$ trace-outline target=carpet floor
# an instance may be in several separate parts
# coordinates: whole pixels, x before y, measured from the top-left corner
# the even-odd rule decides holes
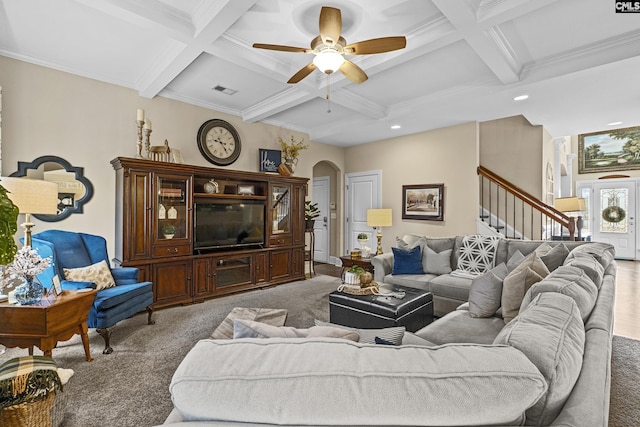
[[[255,307],[288,309],[285,326],[311,327],[314,319],[329,320],[328,294],[339,286],[339,278],[319,275],[312,279],[210,300],[203,303],[159,310],[154,314],[156,325],[146,325],[146,312],[119,323],[112,335],[113,355],[101,355],[104,344],[102,338],[92,329],[89,333],[93,362],[86,362],[79,337],[59,343],[52,355],[60,367],[72,368],[76,372],[65,389],[69,402],[62,427],[95,427],[107,425],[122,427],[142,427],[162,424],[173,407],[168,389],[173,374],[182,359],[198,340],[208,338],[234,307]],[[638,425],[640,413],[637,403],[640,398],[640,341],[616,336],[613,341],[610,427],[629,427]],[[14,357],[26,355],[26,350],[13,348],[0,355],[0,363]],[[37,348],[34,354],[41,354]]]

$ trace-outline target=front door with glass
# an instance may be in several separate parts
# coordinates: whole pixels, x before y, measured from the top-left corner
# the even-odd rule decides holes
[[[636,214],[635,201],[635,183],[631,181],[619,181],[606,181],[594,183],[592,205],[595,214],[591,215],[589,227],[594,241],[606,242],[615,246],[616,258],[629,259],[634,259],[636,254],[635,221]]]

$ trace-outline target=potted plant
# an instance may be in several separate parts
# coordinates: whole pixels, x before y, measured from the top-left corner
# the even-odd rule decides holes
[[[168,224],[162,227],[162,231],[164,238],[169,239],[173,238],[176,230],[174,226],[170,224]]]
[[[18,208],[7,195],[7,190],[0,184],[0,265],[6,265],[12,262],[18,249],[14,239],[14,236],[17,230],[17,220],[19,213],[19,209]]]
[[[366,233],[362,233],[362,232],[357,235],[357,240],[361,246],[361,248],[364,248],[369,239],[368,235]]]
[[[345,272],[344,277],[344,282],[347,284],[356,285],[360,285],[360,275],[366,271],[359,265],[353,265]]]
[[[297,165],[298,159],[297,159],[300,151],[308,148],[309,146],[304,144],[304,138],[296,142],[292,134],[290,137],[290,143],[288,143],[280,137],[278,138],[281,148],[281,155],[288,170],[287,171],[289,175],[293,173]]]
[[[315,220],[320,215],[320,211],[317,203],[313,203],[307,199],[305,202],[305,227],[307,231],[313,229]]]

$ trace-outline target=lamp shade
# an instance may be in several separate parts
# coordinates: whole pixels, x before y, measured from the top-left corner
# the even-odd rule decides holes
[[[19,209],[19,213],[30,214],[56,214],[58,202],[58,183],[24,178],[8,177],[0,177],[0,183],[8,192],[8,196]]]
[[[374,227],[387,227],[392,226],[392,209],[368,209],[367,212],[367,226]]]
[[[575,197],[565,197],[563,198],[556,198],[554,201],[554,206],[558,211],[563,212],[577,212],[584,211],[585,207],[584,199]]]

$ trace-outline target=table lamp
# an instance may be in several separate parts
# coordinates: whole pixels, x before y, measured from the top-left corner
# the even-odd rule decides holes
[[[573,196],[571,197],[556,198],[554,201],[554,207],[559,211],[571,216],[573,220],[573,214],[577,217],[575,221],[575,227],[577,230],[577,240],[583,240],[581,235],[583,224],[583,220],[581,214],[585,209],[585,203],[584,199]],[[569,229],[570,233],[573,225],[570,220]]]
[[[24,246],[31,246],[31,229],[35,224],[31,223],[30,214],[56,214],[58,202],[58,183],[32,179],[12,177],[0,177],[0,183],[7,191],[9,197],[12,201],[19,209],[19,213],[25,214],[25,221],[21,226],[25,228]]]
[[[379,255],[383,253],[382,248],[382,232],[381,227],[392,226],[392,209],[367,209],[367,226],[373,227],[377,229],[377,248],[376,255]]]

